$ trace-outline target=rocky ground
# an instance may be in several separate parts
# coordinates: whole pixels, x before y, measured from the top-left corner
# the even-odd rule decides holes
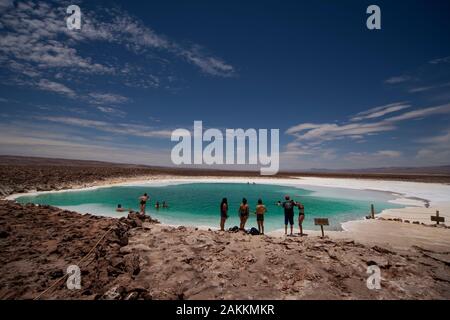
[[[82,283],[82,290],[68,290],[64,279],[51,290],[42,295],[41,299],[450,299],[450,252],[439,253],[416,248],[403,253],[376,246],[365,246],[349,240],[334,240],[311,237],[286,239],[263,236],[253,236],[237,233],[166,227],[148,219],[141,219],[135,215],[120,219],[103,218],[69,212],[52,207],[31,205],[23,206],[10,201],[0,201],[0,299],[33,299],[65,275],[68,266],[79,262],[106,232],[110,230],[89,259],[80,264]],[[367,267],[376,264],[381,268],[381,290],[369,290],[366,285]]]
[[[393,249],[386,245],[361,244],[347,239],[321,239],[317,237],[287,238],[245,235],[241,233],[210,231],[183,227],[171,228],[132,214],[127,218],[117,219],[83,215],[48,206],[20,205],[10,201],[0,200],[0,299],[33,299],[42,294],[41,299],[450,299],[450,250],[432,250],[417,246],[406,250]],[[132,178],[141,179],[181,173],[172,170],[76,161],[0,157],[0,197],[25,191],[66,189]],[[64,279],[68,265],[79,264],[81,271],[81,290],[68,290]],[[367,267],[376,264],[381,268],[381,290],[369,290],[366,285]],[[183,172],[183,175],[204,175],[206,172]],[[232,173],[208,172],[212,175],[231,175]],[[79,263],[89,253],[89,257]]]
[[[132,277],[139,272],[139,257],[134,254],[121,254],[120,249],[128,244],[128,231],[132,228],[142,225],[142,221],[133,214],[128,219],[118,219],[106,218],[89,215],[82,215],[48,206],[20,205],[10,201],[0,201],[0,299],[33,299],[66,274],[67,267],[74,264],[80,266],[82,281],[82,289],[70,291],[66,287],[65,279],[52,290],[42,296],[42,299],[62,298],[67,299],[98,299],[102,297],[108,284],[125,275]],[[87,255],[100,239],[102,240],[87,259],[80,263],[81,258]],[[139,296],[147,297],[144,292],[139,292]],[[146,222],[152,223],[147,217]],[[132,288],[127,287],[131,294]]]

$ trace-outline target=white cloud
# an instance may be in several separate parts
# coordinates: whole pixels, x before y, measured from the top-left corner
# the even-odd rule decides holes
[[[181,50],[179,54],[184,57],[190,62],[200,68],[204,73],[216,76],[229,77],[234,75],[235,71],[234,67],[226,63],[222,60],[218,58],[214,57],[207,56],[201,52],[200,47],[196,46],[192,48],[187,50]]]
[[[126,103],[130,101],[130,99],[124,96],[118,94],[106,93],[90,93],[89,95],[93,100],[92,102],[96,104],[122,104]]]
[[[47,130],[45,127],[38,127],[34,126],[28,127],[24,124],[19,125],[4,125],[0,126],[0,154],[63,158],[70,159],[93,160],[133,164],[144,164],[165,166],[170,165],[170,150],[151,148],[139,145],[121,144],[103,140],[99,137],[87,139],[62,132],[55,133]]]
[[[400,115],[396,116],[386,119],[386,121],[393,122],[415,119],[434,115],[442,114],[446,114],[450,113],[450,104],[444,104],[446,105],[442,105],[434,107],[425,108],[407,112]]]
[[[1,12],[14,6],[13,0],[0,0],[0,12]]]
[[[409,76],[404,75],[400,76],[395,76],[390,78],[386,80],[385,79],[385,83],[390,84],[397,84],[407,82],[411,80],[412,78]]]
[[[422,138],[417,140],[417,142],[423,145],[417,152],[416,159],[427,165],[449,165],[450,161],[450,129],[447,129],[439,135],[435,136]]]
[[[132,52],[145,61],[146,57],[158,56],[164,54],[181,59],[199,68],[202,72],[215,76],[228,77],[236,73],[234,67],[224,61],[220,58],[206,53],[199,45],[186,46],[179,44],[156,32],[124,11],[116,9],[100,9],[96,11],[83,10],[82,30],[78,32],[68,30],[65,24],[65,6],[57,4],[38,1],[19,2],[15,8],[11,6],[12,2],[3,0],[0,4],[0,10],[4,11],[0,16],[1,33],[0,40],[0,54],[2,66],[11,70],[14,74],[10,80],[21,85],[31,85],[37,83],[28,79],[38,77],[52,81],[57,76],[66,80],[72,80],[75,76],[104,75],[109,75],[121,81],[124,85],[141,88],[156,88],[161,87],[161,77],[152,72],[151,64],[147,61],[143,63],[144,67],[132,67],[133,59],[129,60],[124,67],[120,61],[112,59],[102,59],[100,63],[92,57],[86,55],[89,51],[79,49],[81,44],[100,41],[116,45],[121,48]]]
[[[151,127],[136,124],[128,123],[113,123],[102,121],[71,117],[62,117],[46,116],[44,117],[37,117],[37,119],[45,121],[67,125],[93,129],[105,132],[114,133],[114,134],[140,137],[155,138],[170,138],[173,130],[158,129]]]
[[[410,106],[403,103],[395,103],[384,106],[373,108],[358,114],[352,117],[350,123],[324,123],[320,124],[306,123],[300,124],[287,129],[286,133],[296,138],[286,146],[285,154],[291,156],[305,156],[312,155],[321,156],[322,152],[328,149],[323,146],[330,142],[339,140],[350,139],[355,143],[362,141],[369,136],[396,130],[398,122],[422,118],[440,114],[450,114],[450,104],[448,104],[405,112],[399,115],[374,122],[368,122],[368,120],[381,117],[394,112],[410,108]],[[351,157],[354,162],[358,156],[360,161],[368,157],[383,157],[383,159],[399,159],[402,155],[400,151],[394,150],[381,150],[373,154],[361,153],[350,153]],[[444,143],[448,136],[447,135],[440,137],[435,137],[434,139],[439,139]]]
[[[450,129],[448,130],[447,130],[442,134],[437,136],[418,139],[418,142],[421,143],[429,144],[440,145],[441,146],[446,145],[450,146]]]
[[[410,105],[403,102],[399,102],[401,103],[394,103],[386,105],[373,108],[359,113],[350,120],[353,121],[359,121],[367,119],[372,119],[381,117],[387,114],[403,110],[411,107]]]
[[[437,64],[446,63],[450,63],[450,56],[448,56],[446,57],[434,59],[428,62],[431,64]]]
[[[126,112],[123,111],[116,108],[106,107],[102,106],[98,106],[97,109],[102,112],[107,114],[119,117],[125,117],[126,113]]]
[[[45,79],[41,79],[37,84],[38,88],[45,91],[49,91],[53,92],[67,96],[71,98],[75,98],[76,95],[74,91],[66,86],[60,83],[55,82]]]
[[[298,141],[308,141],[312,140],[325,141],[329,141],[347,137],[360,137],[372,133],[376,133],[394,130],[396,128],[392,123],[380,122],[373,123],[355,123],[339,125],[340,124],[331,124],[327,123],[318,125],[307,124],[307,126],[303,126],[299,125],[288,129],[286,133],[292,134],[296,136]]]
[[[381,150],[374,153],[374,156],[378,156],[392,158],[397,158],[401,156],[403,154],[399,151],[389,150]]]

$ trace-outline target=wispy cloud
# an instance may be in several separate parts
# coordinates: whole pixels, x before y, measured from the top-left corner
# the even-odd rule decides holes
[[[450,129],[448,129],[436,136],[421,138],[416,141],[423,145],[417,152],[416,159],[423,162],[428,165],[432,163],[439,165],[447,165],[450,158]]]
[[[392,158],[397,158],[401,156],[403,154],[399,151],[391,150],[381,150],[374,153],[374,156],[378,156]]]
[[[419,109],[412,111],[407,112],[400,115],[396,116],[386,119],[386,121],[393,122],[403,121],[408,120],[421,118],[434,115],[443,114],[449,114],[450,112],[450,104],[444,104],[446,105],[441,105],[439,106]]]
[[[437,64],[446,63],[450,63],[450,56],[448,56],[446,57],[434,59],[429,61],[430,64]]]
[[[65,6],[49,2],[34,1],[18,2],[16,7],[10,6],[12,2],[3,0],[0,7],[3,12],[0,18],[0,53],[6,61],[5,65],[18,75],[28,78],[40,77],[52,81],[57,75],[64,80],[68,80],[78,74],[84,75],[89,74],[112,76],[121,80],[123,85],[147,88],[152,87],[159,87],[161,79],[146,68],[135,66],[129,62],[124,65],[119,65],[117,60],[104,58],[101,62],[95,61],[94,56],[86,56],[87,50],[80,50],[80,44],[94,42],[104,42],[113,44],[133,53],[138,57],[165,54],[185,61],[199,68],[202,72],[213,76],[228,77],[236,74],[235,68],[220,58],[209,54],[199,45],[195,44],[188,47],[182,45],[158,33],[123,10],[113,9],[99,9],[94,12],[81,5],[83,14],[83,23],[81,31],[69,31],[65,24]],[[31,85],[39,82],[20,81],[19,83]]]
[[[116,108],[100,106],[98,106],[97,109],[103,113],[114,116],[120,117],[124,117],[126,116],[126,112],[123,111]]]
[[[412,106],[404,102],[399,102],[401,103],[394,103],[386,105],[373,108],[359,113],[350,120],[353,121],[358,121],[377,118],[387,115],[387,114],[403,110]]]
[[[150,148],[142,145],[124,144],[119,144],[106,139],[105,140],[98,136],[91,138],[76,136],[72,132],[68,133],[63,131],[55,132],[48,130],[48,125],[28,125],[24,123],[18,124],[13,123],[0,125],[0,154],[9,154],[31,156],[54,157],[72,159],[95,160],[113,162],[170,166],[170,150],[155,148]]]
[[[402,75],[400,76],[396,76],[389,78],[385,80],[385,83],[390,84],[395,84],[404,83],[409,81],[412,80],[412,77],[406,75]]]
[[[444,88],[445,87],[450,86],[450,83],[443,83],[445,84],[440,84],[429,86],[425,86],[412,88],[408,90],[411,93],[418,93],[427,91],[440,88]]]
[[[152,127],[129,123],[112,123],[104,121],[94,120],[82,118],[68,117],[42,116],[37,117],[38,120],[52,122],[67,125],[85,128],[89,128],[105,132],[121,135],[152,138],[171,138],[172,130],[157,129]]]
[[[354,137],[359,138],[365,135],[394,130],[396,127],[391,123],[381,121],[383,122],[367,123],[361,123],[341,124],[343,125],[332,123],[334,124],[327,123],[318,125],[314,128],[309,129],[301,128],[301,130],[290,128],[285,132],[295,136],[297,141],[312,141],[317,142],[330,141],[345,138],[350,138]]]
[[[328,150],[322,146],[328,142],[339,140],[350,139],[354,141],[359,141],[369,136],[396,130],[398,122],[423,118],[435,115],[444,114],[450,114],[450,104],[441,105],[433,107],[424,108],[406,112],[398,115],[382,119],[375,122],[369,122],[369,120],[383,117],[393,112],[404,110],[412,106],[401,103],[396,103],[370,109],[359,113],[355,116],[351,117],[350,122],[338,123],[324,123],[320,124],[306,123],[287,128],[286,133],[294,137],[294,141],[288,144],[285,151],[287,154],[296,155],[320,154],[324,150]],[[401,156],[396,150],[382,150],[372,155],[395,158]]]
[[[106,93],[91,93],[88,95],[92,98],[92,102],[96,104],[122,104],[126,103],[130,101],[130,99],[124,96],[118,94]]]
[[[41,89],[41,90],[53,92],[67,96],[73,99],[76,95],[75,91],[60,83],[54,82],[47,79],[42,79],[38,82],[37,83],[37,87]]]

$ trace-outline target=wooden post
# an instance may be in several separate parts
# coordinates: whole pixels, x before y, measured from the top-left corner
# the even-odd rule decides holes
[[[372,219],[375,219],[375,211],[374,206],[375,205],[371,204],[371,215]]]
[[[441,217],[439,216],[439,212],[437,209],[436,214],[436,216],[431,216],[431,221],[435,221],[437,226],[441,222],[445,223],[445,217]]]
[[[321,228],[322,238],[324,238],[324,230],[323,225],[320,225]]]

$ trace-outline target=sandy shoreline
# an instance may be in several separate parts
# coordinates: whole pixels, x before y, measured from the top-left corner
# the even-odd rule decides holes
[[[450,185],[434,183],[353,179],[305,177],[283,178],[272,179],[261,177],[246,178],[232,177],[200,177],[162,175],[137,178],[128,178],[112,179],[84,187],[65,190],[32,192],[26,193],[30,195],[58,192],[71,192],[83,190],[91,190],[116,186],[140,185],[164,186],[173,184],[192,183],[255,183],[279,185],[293,187],[325,187],[386,192],[396,196],[392,203],[401,204],[407,207],[396,209],[388,209],[378,214],[376,220],[355,220],[346,222],[342,224],[343,231],[326,231],[327,235],[335,239],[351,239],[363,243],[387,245],[394,248],[403,249],[413,246],[420,246],[426,249],[445,252],[450,250],[450,230],[446,229],[438,230],[434,228],[426,227],[422,224],[431,225],[430,216],[435,214],[438,209],[441,217],[445,217],[447,224],[450,218],[450,203],[447,196],[450,192]],[[266,234],[275,237],[284,237],[284,230],[281,228]],[[6,200],[14,200],[26,194],[20,194],[9,195]],[[320,236],[319,232],[311,230],[305,230],[309,236]],[[200,229],[205,230],[209,229],[216,230],[217,226],[196,226]],[[396,221],[385,221],[379,219],[399,219],[410,223],[404,223]],[[171,224],[166,225],[170,227],[178,227],[181,225]],[[430,205],[427,209],[424,204]]]

